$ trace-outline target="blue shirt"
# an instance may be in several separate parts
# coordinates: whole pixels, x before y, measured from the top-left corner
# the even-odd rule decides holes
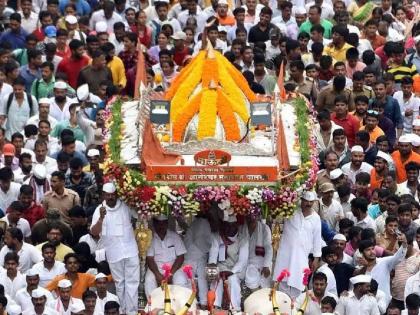
[[[78,15],[81,16],[89,15],[91,11],[91,8],[88,2],[84,0],[76,0],[75,7],[76,5],[76,10]],[[62,14],[64,14],[64,10],[66,6],[70,1],[68,0],[63,0],[59,2],[59,8]]]
[[[41,77],[41,69],[37,69],[36,73],[35,74],[30,70],[28,65],[25,65],[20,67],[20,75],[25,81],[25,90],[29,92],[31,91],[32,84],[36,79],[40,79]]]
[[[83,161],[83,165],[84,167],[88,165],[89,163],[85,155],[77,151],[75,151],[71,157],[70,155],[70,161],[73,158],[79,158]],[[59,151],[52,155],[52,158],[57,159],[58,154],[62,151]]]
[[[373,204],[375,205],[370,205],[368,208],[368,215],[374,219],[376,219],[380,215],[383,213],[380,210],[379,204]]]
[[[18,33],[12,32],[10,31],[12,30],[8,30],[4,32],[0,35],[0,42],[2,43],[8,41],[11,45],[12,50],[14,50],[20,48],[25,48],[26,35],[27,37],[28,33],[21,28],[20,29]]]
[[[389,118],[393,122],[397,129],[403,129],[403,117],[401,113],[400,108],[398,101],[394,98],[390,96],[386,96],[386,103],[384,109],[384,115]],[[377,99],[373,99],[371,103],[371,104]]]

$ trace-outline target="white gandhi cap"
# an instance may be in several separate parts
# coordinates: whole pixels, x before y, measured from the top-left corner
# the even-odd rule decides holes
[[[16,304],[13,304],[7,307],[7,314],[10,315],[20,315],[22,314],[22,310],[20,306]]]
[[[54,88],[59,89],[67,89],[67,84],[63,81],[56,81],[54,84]]]
[[[115,187],[114,183],[107,183],[103,185],[103,192],[110,193],[114,193],[116,191],[116,187]]]
[[[72,15],[68,15],[65,17],[65,21],[70,24],[77,24],[78,22],[78,21],[76,17],[77,16]]]
[[[71,313],[73,313],[77,314],[85,310],[85,306],[82,300],[76,299],[74,299],[72,303],[71,303],[69,308]]]
[[[352,152],[357,152],[364,153],[364,152],[363,148],[359,145],[356,145],[352,147],[351,152],[354,153]]]
[[[411,143],[411,137],[408,135],[403,135],[399,137],[398,141],[401,143]]]
[[[58,282],[58,287],[60,288],[67,289],[65,288],[70,288],[72,285],[70,280],[66,279],[63,279]]]
[[[335,180],[337,179],[344,174],[340,168],[339,168],[332,170],[330,173],[330,178],[331,180]]]
[[[379,157],[385,160],[388,164],[392,163],[392,158],[386,153],[382,151],[378,151],[377,156],[375,157]]]
[[[334,240],[346,241],[346,237],[342,234],[337,234],[333,237],[333,241]]]
[[[317,198],[316,193],[312,191],[305,191],[302,196],[301,198],[306,200],[307,201],[315,201]]]
[[[39,272],[32,268],[30,269],[26,272],[26,276],[29,277],[35,276],[39,276]]]
[[[51,103],[50,99],[46,98],[41,98],[38,103],[41,104],[46,104],[50,105]]]
[[[361,283],[370,283],[371,281],[371,276],[367,275],[360,275],[350,278],[350,281],[353,285]]]
[[[39,179],[45,179],[47,175],[47,171],[45,166],[41,164],[36,164],[33,170],[33,172],[34,176]]]
[[[95,276],[95,280],[105,278],[107,278],[107,276],[103,273],[99,273]]]
[[[413,123],[412,125],[418,127],[420,126],[420,119],[415,119],[414,118]],[[420,35],[417,36],[420,37]]]
[[[88,158],[89,157],[100,156],[100,154],[99,150],[95,149],[89,149],[87,153]]]
[[[45,291],[40,288],[36,288],[38,289],[33,290],[31,294],[32,299],[33,298],[37,298],[46,297]]]

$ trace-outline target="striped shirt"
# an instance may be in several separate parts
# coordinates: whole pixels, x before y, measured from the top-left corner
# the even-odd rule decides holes
[[[402,78],[408,76],[413,77],[417,74],[417,70],[415,65],[410,65],[404,62],[403,63],[403,64],[399,66],[395,67],[392,67],[387,70],[387,72],[393,74],[395,79],[396,84],[400,84]]]
[[[404,260],[395,266],[395,274],[393,279],[391,282],[391,294],[393,298],[400,301],[404,301],[404,291],[407,279],[415,274],[419,271],[420,259],[420,253],[417,252],[412,256]]]

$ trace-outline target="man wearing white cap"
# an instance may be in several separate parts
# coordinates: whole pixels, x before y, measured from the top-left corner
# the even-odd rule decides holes
[[[372,315],[378,315],[380,314],[375,297],[369,294],[370,287],[371,277],[367,275],[361,275],[353,277],[349,280],[353,285],[353,290],[347,295],[341,295],[336,311],[341,315],[363,315],[367,314]]]
[[[20,306],[16,304],[12,304],[12,305],[7,307],[7,314],[10,315],[22,315],[22,311]]]
[[[405,165],[405,169],[407,176],[407,180],[400,184],[397,184],[397,188],[396,195],[400,196],[404,194],[409,194],[413,196],[417,201],[419,200],[419,196],[418,192],[419,182],[418,178],[419,176],[419,169],[420,165],[414,162],[410,162]]]
[[[70,118],[69,108],[72,102],[72,101],[67,95],[67,84],[63,81],[56,81],[54,84],[54,97],[50,97],[50,114],[58,123],[64,120]]]
[[[261,218],[250,216],[246,216],[246,224],[241,226],[240,231],[243,236],[248,239],[249,245],[249,255],[248,262],[245,273],[245,283],[248,288],[252,290],[259,288],[268,288],[271,284],[271,269],[273,257],[273,253],[271,235],[270,227],[259,219]]]
[[[39,287],[36,289],[32,290],[30,300],[31,304],[29,308],[25,309],[22,308],[23,314],[24,315],[58,315],[58,312],[57,312],[52,308],[46,305],[51,304],[48,300],[48,294],[50,295],[52,294],[48,291]]]
[[[407,163],[412,161],[420,164],[420,155],[412,151],[411,137],[407,135],[402,135],[398,141],[398,150],[394,151],[391,155],[395,165],[396,174],[396,178],[397,184],[399,184],[407,180],[407,178],[405,170],[405,166]]]
[[[315,192],[307,191],[302,194],[300,205],[300,209],[296,210],[293,216],[285,221],[283,229],[283,234],[280,243],[276,258],[273,276],[273,280],[276,280],[281,271],[286,268],[290,271],[291,276],[284,280],[280,284],[280,290],[288,294],[291,298],[295,298],[303,291],[304,287],[302,282],[303,274],[303,270],[309,266],[308,261],[308,256],[312,253],[314,257],[314,270],[319,264],[321,253],[321,220],[318,214],[312,208],[317,198]]]
[[[78,20],[76,16],[72,15],[67,15],[65,18],[65,23],[67,31],[68,29],[69,35],[69,40],[74,39],[81,40],[84,44],[86,41],[86,35],[78,29]]]
[[[71,315],[71,306],[76,303],[81,304],[79,303],[83,304],[82,300],[71,296],[72,284],[70,280],[66,279],[63,279],[58,282],[58,295],[57,299],[53,302],[54,310],[60,315]]]
[[[27,120],[26,125],[33,125],[38,126],[39,121],[44,120],[46,120],[50,122],[51,128],[54,128],[57,122],[55,118],[50,115],[50,106],[51,102],[50,98],[44,97],[43,97],[39,99],[39,110],[38,114],[32,116]],[[50,83],[53,84],[53,88],[55,84],[56,83],[52,82]]]
[[[112,275],[116,285],[116,292],[122,304],[122,313],[127,314],[137,314],[138,308],[138,290],[140,275],[139,264],[138,249],[131,223],[131,217],[137,218],[137,213],[131,209],[117,197],[116,186],[112,183],[107,183],[103,185],[103,194],[104,200],[102,204],[97,207],[93,215],[91,229],[91,234],[95,236],[100,235],[105,251]]]
[[[176,233],[169,230],[168,227],[168,217],[164,215],[160,215],[153,218],[153,237],[149,248],[147,252],[146,262],[148,270],[146,271],[145,280],[145,292],[147,297],[151,296],[152,291],[160,285],[163,279],[163,271],[162,266],[168,263],[171,267],[171,278],[169,279],[170,283],[186,287],[188,286],[188,281],[184,273],[180,269],[184,261],[184,256],[186,252],[185,246],[181,238]],[[122,303],[121,296],[119,298]]]
[[[375,189],[381,188],[382,182],[385,178],[386,176],[389,172],[389,166],[393,163],[392,159],[390,155],[382,151],[378,151],[377,155],[375,159],[374,166],[370,173],[370,187],[371,191]]]
[[[341,168],[343,172],[354,185],[355,183],[355,179],[357,174],[364,172],[370,174],[370,173],[373,168],[370,164],[364,162],[365,155],[364,151],[362,147],[358,145],[356,145],[352,147],[351,152],[351,162],[347,163]]]
[[[212,245],[210,250],[208,263],[213,266],[218,265],[220,279],[211,285],[215,289],[216,295],[214,306],[218,307],[222,307],[223,289],[223,282],[227,279],[229,288],[230,304],[232,305],[233,311],[241,311],[241,296],[240,277],[246,270],[249,254],[249,244],[248,239],[239,233],[237,219],[235,215],[226,215],[223,223],[219,232],[212,234]]]
[[[27,286],[17,291],[15,298],[16,303],[21,306],[23,312],[28,311],[33,311],[33,307],[34,307],[32,298],[36,295],[40,295],[46,298],[46,302],[50,305],[52,305],[54,300],[53,296],[49,291],[44,288],[40,287],[39,284],[40,279],[38,271],[34,269],[29,269],[26,274],[26,280]]]
[[[319,188],[322,197],[319,201],[319,213],[322,219],[325,220],[329,227],[333,230],[338,230],[338,223],[341,218],[344,218],[344,214],[343,209],[339,201],[333,198],[334,197],[335,189],[334,185],[331,183],[323,183]]]
[[[412,132],[417,135],[420,136],[420,119],[417,118],[413,120],[412,128]]]
[[[110,33],[113,32],[113,27],[115,23],[119,22],[123,22],[123,20],[120,15],[116,12],[114,11],[115,7],[115,6],[114,2],[109,1],[105,1],[102,6],[102,9],[94,12],[92,15],[90,19],[90,27],[91,29],[95,29],[96,24],[99,22],[106,22],[107,26],[107,30],[106,31]]]
[[[95,277],[96,288],[97,298],[95,308],[95,312],[99,313],[103,313],[105,304],[109,301],[114,301],[118,303],[119,303],[119,300],[117,296],[111,293],[107,290],[108,284],[108,277],[104,274],[102,273],[98,273]]]
[[[337,255],[337,259],[338,263],[343,263],[350,264],[354,263],[352,257],[345,253],[344,250],[346,246],[347,241],[346,237],[342,234],[336,234],[333,238],[332,242],[332,246],[333,246]]]

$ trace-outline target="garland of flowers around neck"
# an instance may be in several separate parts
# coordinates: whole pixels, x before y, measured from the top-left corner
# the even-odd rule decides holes
[[[208,210],[212,204],[216,204],[223,210],[240,215],[262,216],[266,218],[270,217],[274,219],[279,217],[286,218],[293,215],[299,198],[299,192],[312,189],[316,180],[318,165],[315,140],[311,133],[315,121],[313,115],[308,113],[308,103],[302,98],[297,98],[291,101],[296,111],[296,141],[295,145],[300,153],[301,159],[301,165],[299,171],[289,178],[289,183],[279,183],[275,186],[210,186],[190,184],[186,185],[175,185],[171,186],[154,184],[145,180],[145,176],[138,169],[129,167],[123,164],[120,159],[121,143],[124,134],[125,126],[122,119],[122,101],[118,98],[114,103],[109,105],[105,113],[106,123],[105,133],[108,140],[105,146],[106,158],[103,165],[105,180],[111,180],[115,182],[119,197],[131,207],[138,210],[140,216],[145,218],[162,213],[168,215],[189,217],[193,216],[199,212]]]

